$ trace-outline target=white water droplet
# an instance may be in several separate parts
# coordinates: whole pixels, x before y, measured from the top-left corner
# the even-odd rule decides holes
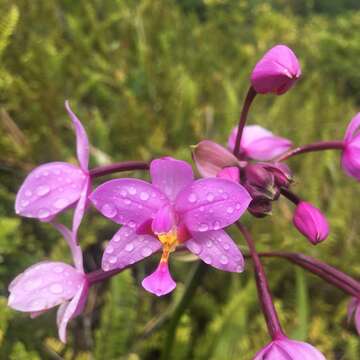
[[[131,243],[130,243],[126,245],[125,248],[126,251],[130,252],[134,249],[134,245]]]
[[[105,262],[102,266],[102,269],[105,271],[109,271],[110,269],[110,268],[109,264]]]
[[[228,199],[229,195],[226,193],[225,192],[222,196],[223,199]]]
[[[224,243],[223,246],[223,247],[225,250],[229,250],[230,247],[228,243]]]
[[[206,199],[208,200],[206,201],[212,202],[214,199],[215,198],[213,193],[208,193]]]
[[[135,228],[136,224],[134,221],[129,221],[128,226],[131,228]]]
[[[45,218],[49,217],[50,213],[49,210],[48,210],[44,208],[42,209],[40,209],[38,213],[38,217],[41,219],[47,219]]]
[[[222,257],[221,255],[220,262],[220,263],[224,265],[228,264],[229,260],[228,259],[224,254]]]
[[[129,187],[128,191],[130,195],[135,195],[137,192],[136,188],[134,187]]]
[[[189,241],[188,244],[189,248],[193,253],[198,254],[201,252],[201,246],[193,241]]]
[[[63,290],[64,290],[62,285],[57,283],[50,285],[50,292],[52,292],[54,294],[59,294],[63,292]]]
[[[59,274],[63,272],[63,270],[64,270],[62,266],[57,266],[54,268],[54,272]]]
[[[30,190],[26,190],[28,191],[25,191],[25,196],[30,197],[32,196],[32,192]]]
[[[242,272],[243,270],[242,266],[238,265],[236,268],[236,272]]]
[[[204,232],[208,230],[208,225],[204,223],[203,223],[199,225],[198,230],[202,232]]]
[[[109,245],[108,245],[105,251],[106,253],[110,254],[114,252],[114,250],[113,246]]]
[[[241,207],[241,204],[239,203],[237,203],[235,207],[238,211]]]
[[[110,256],[109,259],[109,263],[114,264],[117,262],[117,257],[115,256]]]
[[[119,242],[120,240],[120,236],[119,235],[115,235],[113,239],[114,242]]]
[[[141,252],[144,257],[147,257],[151,255],[152,254],[152,250],[148,247],[146,247],[142,249],[142,252]]]
[[[226,211],[227,211],[228,214],[232,214],[234,212],[234,208],[232,207],[228,207]]]
[[[61,209],[66,207],[67,205],[68,207],[69,201],[66,199],[64,198],[60,198],[54,202],[53,206],[57,209]]]
[[[127,193],[125,189],[124,189],[120,191],[120,194],[122,197],[126,197]]]
[[[207,256],[209,257],[205,257],[204,260],[205,263],[210,265],[212,262],[212,261],[211,257]]]
[[[198,209],[202,212],[206,209],[204,208],[206,207],[202,206]]]
[[[36,190],[36,194],[39,196],[44,196],[50,192],[50,190],[49,186],[45,185],[41,186],[39,186]]]
[[[46,177],[50,174],[48,173],[50,172],[46,171],[45,172],[44,171],[42,175]]]
[[[191,193],[188,198],[188,201],[191,203],[195,203],[197,200],[197,198],[195,194],[193,193]]]
[[[150,197],[148,193],[146,192],[141,192],[140,195],[140,199],[144,201],[147,201],[149,198]]]
[[[131,201],[129,199],[125,199],[124,202],[126,205],[130,205]]]
[[[206,246],[209,248],[211,248],[213,244],[211,240],[209,240],[206,242]]]
[[[104,204],[101,209],[101,213],[102,212],[104,216],[111,218],[113,218],[117,213],[116,207],[111,204]]]
[[[213,224],[213,229],[215,230],[219,230],[221,226],[221,223],[219,221],[215,221]]]
[[[29,201],[27,200],[22,200],[21,203],[21,205],[23,208],[28,206],[29,205]]]

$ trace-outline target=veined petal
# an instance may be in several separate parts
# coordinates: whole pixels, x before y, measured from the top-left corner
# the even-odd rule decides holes
[[[142,285],[144,289],[151,293],[155,294],[157,296],[161,296],[166,295],[171,292],[175,289],[176,285],[175,281],[173,280],[169,271],[168,264],[167,262],[160,262],[156,270],[152,274],[148,276],[142,281]]]
[[[135,230],[125,226],[123,226],[111,239],[104,252],[102,260],[102,270],[107,271],[114,269],[121,269],[127,266],[135,263],[149,256],[158,251],[161,247],[160,241],[153,236],[149,235],[140,235],[135,232]]]
[[[182,191],[178,196],[175,203],[175,209],[181,220],[187,226],[190,231],[194,231],[205,232],[211,230],[218,230],[230,225],[240,218],[247,208],[251,200],[250,195],[244,187],[230,180],[217,178],[198,179]]]
[[[228,150],[222,146],[216,143],[209,140],[204,140],[195,146],[193,150],[193,157],[197,168],[202,177],[216,177],[221,170],[226,167],[237,166],[239,163],[238,159]]]
[[[79,315],[83,310],[85,306],[87,300],[89,289],[88,283],[85,280],[71,301],[67,303],[62,304],[59,308],[57,314],[57,322],[59,337],[62,342],[66,344],[66,332],[67,326],[69,321]]]
[[[341,163],[341,165],[345,173],[349,176],[353,177],[359,181],[360,181],[360,138],[359,141],[355,141],[351,143],[347,144],[342,154]]]
[[[106,217],[117,223],[130,226],[129,227],[135,228],[151,218],[160,208],[168,203],[168,200],[164,194],[153,185],[141,180],[135,179],[130,179],[122,178],[108,181],[98,187],[89,197],[95,207]]]
[[[88,173],[89,151],[89,143],[87,135],[85,129],[80,121],[71,109],[68,101],[66,101],[65,104],[66,109],[73,123],[75,130],[76,135],[76,139],[77,155],[80,166],[84,172]]]
[[[81,191],[86,181],[86,176],[80,168],[70,164],[62,162],[52,162],[40,166],[31,171],[20,188],[16,196],[15,209],[16,213],[22,216],[39,219],[43,221],[48,221],[77,201],[80,197]]]
[[[71,299],[76,293],[84,281],[84,275],[71,266],[61,262],[44,262],[33,265],[23,273],[17,276],[9,286],[10,295],[8,301],[8,305],[13,309],[26,312],[37,312],[46,310],[62,303],[67,300]]]
[[[150,173],[152,181],[152,184],[162,191],[172,201],[174,201],[178,193],[185,187],[193,181],[194,177],[193,172],[191,166],[186,162],[168,157],[164,158],[153,160],[150,165]]]
[[[224,271],[235,272],[242,272],[244,268],[244,259],[242,254],[237,246],[230,237],[224,230],[219,230],[215,231],[210,231],[201,233],[197,232],[192,232],[192,239],[188,240],[184,244],[189,250],[203,260],[207,264]]]

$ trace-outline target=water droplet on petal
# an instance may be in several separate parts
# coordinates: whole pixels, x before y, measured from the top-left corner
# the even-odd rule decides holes
[[[191,203],[195,203],[197,200],[197,198],[195,194],[193,193],[191,193],[188,198],[188,201]]]
[[[50,292],[52,292],[54,294],[59,294],[63,292],[63,290],[64,290],[62,285],[57,283],[50,285]]]
[[[66,207],[67,205],[68,207],[69,201],[66,199],[64,198],[60,198],[54,202],[53,206],[57,209],[62,209]]]
[[[128,226],[131,228],[135,228],[136,224],[134,221],[129,221]]]
[[[115,264],[117,261],[117,257],[115,256],[111,256],[109,257],[109,261],[111,264]]]
[[[63,272],[63,270],[64,270],[62,266],[57,266],[54,268],[54,272],[59,274]]]
[[[223,246],[223,247],[225,250],[229,250],[230,247],[228,243],[224,243]],[[220,239],[219,240],[220,242]]]
[[[214,198],[214,194],[210,193],[208,193],[206,199],[210,202],[212,202],[213,201],[215,197]]]
[[[39,196],[44,196],[50,192],[50,190],[49,186],[45,185],[41,186],[39,186],[36,190],[36,194]]]
[[[223,199],[228,199],[229,195],[226,193],[225,192],[222,196]]]
[[[207,256],[209,257],[205,257],[204,260],[205,263],[210,265],[212,262],[212,261],[211,257]]]
[[[25,191],[25,196],[30,197],[32,196],[32,192],[30,190],[26,190],[28,191]]]
[[[124,202],[126,205],[130,205],[131,201],[129,199],[125,199]]]
[[[134,245],[131,243],[130,243],[126,245],[125,248],[126,251],[130,252],[134,249]]]
[[[42,209],[40,209],[38,213],[38,217],[41,219],[47,219],[45,218],[49,217],[50,213],[49,210],[48,210],[44,208]]]
[[[202,212],[206,209],[204,208],[206,207],[202,206],[198,209]]]
[[[120,193],[122,197],[126,197],[127,194],[126,189],[125,191],[124,189],[120,191]]]
[[[203,223],[199,225],[198,230],[202,232],[208,231],[208,225],[204,223]]]
[[[45,171],[42,175],[46,177],[47,176],[49,175],[49,172],[47,171]]]
[[[187,245],[188,245],[189,249],[195,254],[199,254],[201,251],[201,246],[195,242],[193,241],[189,241]]]
[[[220,262],[220,263],[224,265],[228,264],[229,260],[228,259],[224,254],[222,257],[221,255]]]
[[[23,207],[27,207],[29,205],[29,201],[27,200],[22,200],[21,203],[22,208]]]
[[[111,204],[104,204],[101,209],[101,213],[102,212],[104,216],[111,218],[113,218],[117,213],[117,211],[115,207]]]
[[[232,214],[234,212],[234,208],[232,207],[228,207],[226,211],[227,211],[228,214]]]
[[[151,255],[152,253],[152,249],[148,248],[150,247],[146,247],[142,249],[142,252],[141,252],[144,257],[147,257]]]
[[[221,223],[219,221],[215,221],[213,224],[213,229],[215,230],[219,230],[221,226]]]
[[[134,187],[129,187],[128,191],[130,195],[135,195],[137,192],[136,188]]]
[[[238,210],[241,208],[241,204],[239,203],[237,203],[235,207],[236,207],[237,211]]]
[[[206,246],[209,248],[211,248],[213,244],[211,240],[209,240],[206,242]]]
[[[150,196],[149,195],[147,192],[141,192],[140,197],[140,199],[144,201],[148,200]]]
[[[109,264],[105,262],[102,267],[103,270],[105,271],[109,271],[110,269],[110,268]]]
[[[106,253],[110,254],[114,252],[114,250],[113,246],[109,245],[108,245],[105,251]]]
[[[236,272],[242,272],[243,269],[242,266],[238,265],[236,268]]]
[[[114,242],[119,242],[120,240],[120,236],[119,235],[115,235],[113,239]]]

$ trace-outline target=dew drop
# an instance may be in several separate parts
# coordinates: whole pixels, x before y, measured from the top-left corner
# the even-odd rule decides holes
[[[206,207],[202,206],[198,209],[202,212],[206,209],[204,208]]]
[[[44,209],[40,209],[38,213],[38,217],[41,219],[47,219],[45,218],[49,217],[50,213],[47,209],[43,208]]]
[[[224,254],[222,257],[221,255],[220,262],[220,263],[224,265],[228,264],[229,260],[228,259]]]
[[[47,195],[50,191],[50,190],[49,186],[45,185],[41,186],[39,186],[36,190],[36,194],[39,196],[43,196]]]
[[[211,257],[206,257],[205,256],[204,261],[206,264],[211,264],[212,262],[212,261]]]
[[[116,209],[113,205],[109,204],[104,204],[101,209],[101,213],[102,212],[104,216],[111,218],[112,218],[117,214],[117,210]]]
[[[207,201],[212,202],[214,199],[215,198],[213,193],[208,193],[206,199],[207,197]]]
[[[110,256],[109,259],[109,263],[114,264],[117,262],[117,257],[115,256]]]
[[[191,193],[188,198],[188,201],[191,203],[195,203],[197,200],[197,198],[195,194],[193,193]]]
[[[129,187],[128,191],[130,195],[135,195],[137,192],[136,188],[134,187]]]
[[[31,303],[31,305],[32,311],[39,311],[45,308],[46,306],[46,300],[41,298],[37,298],[39,299],[34,299]]]
[[[236,268],[236,272],[242,272],[243,270],[242,266],[238,265]]]
[[[22,208],[23,207],[27,207],[29,205],[29,201],[27,200],[22,200],[21,203]]]
[[[203,223],[199,225],[198,230],[202,232],[204,232],[208,230],[208,225],[204,223]]]
[[[228,214],[232,214],[234,212],[234,208],[232,207],[228,207],[226,211],[227,211]]]
[[[142,249],[142,252],[141,252],[144,257],[147,257],[151,255],[152,254],[152,250],[148,247],[146,247]]]
[[[61,209],[66,207],[69,203],[69,201],[67,199],[63,198],[58,198],[60,199],[56,200],[54,204],[53,204],[56,209]]]
[[[230,247],[228,243],[224,243],[223,246],[223,247],[225,250],[229,250]]]
[[[193,241],[189,241],[188,244],[188,245],[190,249],[193,253],[198,254],[201,252],[201,246]]]
[[[222,196],[223,199],[228,199],[229,195],[226,193],[225,192]]]
[[[30,190],[26,190],[28,191],[25,191],[25,196],[30,197],[32,196],[32,192]]]
[[[126,189],[125,191],[124,189],[120,191],[120,195],[123,197],[126,197],[127,194]]]
[[[146,192],[141,192],[140,195],[140,199],[144,201],[147,201],[149,198],[150,197],[148,193]]]
[[[106,253],[110,254],[114,252],[114,250],[113,246],[109,245],[108,245],[105,251]]]
[[[68,178],[66,178],[66,182],[67,184],[71,184],[72,183],[72,179]]]
[[[63,272],[63,270],[64,270],[62,266],[57,266],[54,268],[54,272],[59,274]]]
[[[134,221],[129,221],[128,226],[131,228],[135,228],[136,224]]]
[[[46,177],[50,174],[49,173],[48,171],[45,171],[42,175]]]
[[[239,203],[237,203],[235,207],[238,211],[241,207],[241,204]]]
[[[59,294],[63,292],[63,290],[64,290],[62,285],[58,283],[57,283],[50,285],[50,292],[52,292],[54,294]]]
[[[56,175],[60,175],[61,173],[61,171],[57,169],[55,170],[54,171],[55,176]]]
[[[115,235],[113,239],[114,242],[119,242],[120,240],[120,236],[119,235]]]
[[[110,269],[110,268],[109,264],[105,262],[102,266],[102,269],[105,271],[109,271]]]
[[[215,230],[219,230],[221,226],[220,222],[219,221],[215,221],[213,224],[213,229]]]
[[[131,243],[130,243],[126,245],[125,248],[126,251],[130,252],[134,249],[134,245]]]
[[[128,205],[132,202],[128,199],[125,199],[124,202],[127,206]]]
[[[209,248],[211,248],[213,244],[211,240],[209,240],[206,242],[206,246]]]

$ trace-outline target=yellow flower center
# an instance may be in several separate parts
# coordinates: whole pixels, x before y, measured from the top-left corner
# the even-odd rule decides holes
[[[159,240],[162,244],[163,248],[163,254],[162,252],[161,262],[167,262],[169,256],[171,252],[175,251],[176,247],[177,246],[179,242],[178,241],[177,233],[176,229],[173,229],[167,233],[163,233],[157,234]]]

